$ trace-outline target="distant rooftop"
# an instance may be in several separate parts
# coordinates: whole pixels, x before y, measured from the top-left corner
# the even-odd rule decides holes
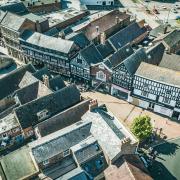
[[[49,21],[49,26],[52,27],[62,22],[72,18],[76,16],[84,13],[84,11],[78,11],[75,9],[71,8],[69,9],[58,11],[57,11],[50,13],[42,15],[43,18],[47,18]]]
[[[61,0],[23,0],[24,5],[27,7],[31,6],[29,5],[36,6],[40,6],[44,4],[45,5],[51,4],[57,2],[59,2],[60,4]]]

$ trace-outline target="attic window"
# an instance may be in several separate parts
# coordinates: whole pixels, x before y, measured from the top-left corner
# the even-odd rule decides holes
[[[131,50],[128,48],[127,47],[126,52],[129,52]]]
[[[37,113],[38,119],[40,121],[46,119],[49,115],[49,113],[47,109],[45,109]]]

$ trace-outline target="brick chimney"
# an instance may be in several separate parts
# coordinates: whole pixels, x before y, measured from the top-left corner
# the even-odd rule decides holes
[[[89,106],[89,110],[92,111],[97,108],[98,108],[98,104],[97,99],[93,99],[95,100],[91,100]]]
[[[48,87],[49,89],[49,77],[47,75],[43,75],[43,81],[44,85]]]

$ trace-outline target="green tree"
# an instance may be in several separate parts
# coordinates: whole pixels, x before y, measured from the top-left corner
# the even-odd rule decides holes
[[[134,135],[140,140],[138,141],[142,141],[149,137],[150,137],[151,133],[152,135],[153,128],[151,122],[151,118],[148,116],[138,116],[140,117],[136,117],[133,122],[131,126],[131,130]]]

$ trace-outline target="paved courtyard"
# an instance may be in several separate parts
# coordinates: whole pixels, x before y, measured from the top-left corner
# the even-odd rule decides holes
[[[134,106],[135,105],[130,104],[127,102],[114,97],[107,94],[103,94],[98,92],[84,92],[86,93],[82,93],[83,98],[84,97],[87,97],[98,100],[99,104],[106,104],[107,107],[118,119],[120,121],[127,127],[131,127],[130,126],[134,118],[140,115],[148,115],[151,117],[154,128],[158,128],[158,129],[162,128],[162,134],[167,136],[168,139],[179,137],[180,137],[180,133],[179,128],[180,130],[180,124],[172,121],[167,118],[146,110],[143,110],[142,108]]]

